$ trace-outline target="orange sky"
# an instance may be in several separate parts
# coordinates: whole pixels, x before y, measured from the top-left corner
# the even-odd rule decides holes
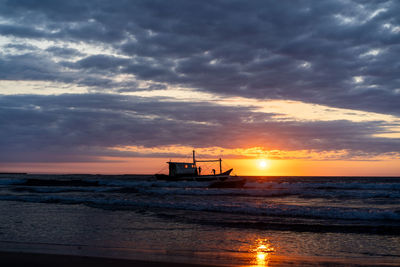
[[[304,160],[266,160],[266,167],[260,166],[260,159],[228,159],[223,162],[223,169],[233,168],[236,175],[263,176],[400,176],[400,160],[372,161],[326,161]],[[12,163],[0,165],[0,172],[17,172],[40,173],[80,173],[103,174],[153,174],[159,172],[167,172],[166,164],[167,158],[120,158],[115,161],[83,163]]]

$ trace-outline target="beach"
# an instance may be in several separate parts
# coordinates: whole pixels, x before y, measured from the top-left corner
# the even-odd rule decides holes
[[[6,252],[0,252],[0,264],[3,266],[55,266],[63,267],[76,266],[78,267],[82,266],[95,266],[102,267],[113,266],[117,267],[134,266],[161,266],[194,267],[199,267],[203,265],[160,262],[155,262],[110,258],[106,258],[81,256],[61,255],[30,253]]]
[[[341,266],[398,266],[400,261],[399,178],[298,178],[292,177],[270,178],[249,178],[245,188],[221,189],[209,189],[195,183],[159,182],[143,176],[89,176],[20,175],[1,177],[0,206],[0,246],[2,266],[22,266],[29,262],[34,266],[111,266],[124,266],[128,265],[140,266],[167,265],[180,266]]]
[[[53,267],[51,266],[68,267],[72,266],[79,267],[89,267],[93,266],[102,267],[120,267],[135,266],[142,267],[163,266],[190,267],[223,266],[235,266],[235,264],[204,265],[188,263],[167,262],[155,261],[147,261],[126,259],[98,257],[78,256],[66,255],[48,254],[13,252],[0,252],[0,262],[1,266],[34,266]],[[362,266],[398,266],[398,263],[388,262],[378,262],[370,261],[366,262],[360,261],[357,262],[351,261],[323,258],[314,258],[276,257],[265,264],[255,264],[252,266],[336,266],[349,266],[353,267]]]

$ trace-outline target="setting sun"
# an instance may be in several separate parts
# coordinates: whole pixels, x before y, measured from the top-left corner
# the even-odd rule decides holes
[[[265,169],[269,167],[269,161],[265,159],[260,159],[257,161],[257,165],[259,169]]]

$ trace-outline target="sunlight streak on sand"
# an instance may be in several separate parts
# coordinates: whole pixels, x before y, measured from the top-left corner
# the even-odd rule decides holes
[[[254,253],[255,257],[255,258],[254,262],[255,266],[268,266],[271,259],[272,255],[275,251],[275,249],[272,245],[272,244],[267,241],[269,240],[263,239],[260,239],[256,240],[256,248],[250,248],[250,252]]]

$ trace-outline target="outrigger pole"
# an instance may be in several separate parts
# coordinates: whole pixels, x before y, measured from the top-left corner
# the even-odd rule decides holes
[[[196,162],[214,162],[219,162],[220,172],[221,175],[222,173],[222,159],[220,158],[217,160],[198,160],[196,161],[195,158],[195,152],[193,149],[193,163],[196,164]]]

